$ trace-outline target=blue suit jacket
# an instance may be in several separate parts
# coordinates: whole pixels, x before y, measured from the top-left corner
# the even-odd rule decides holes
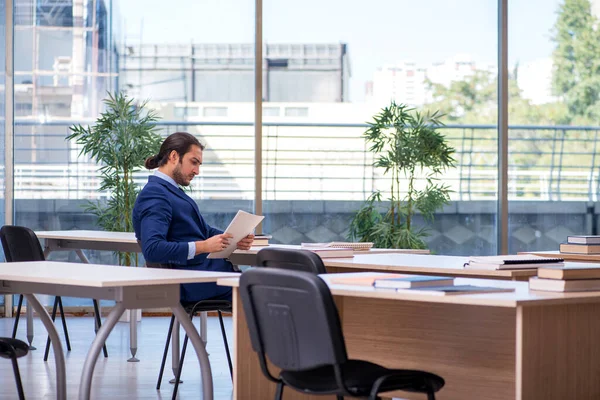
[[[136,238],[141,241],[143,255],[147,261],[155,263],[171,263],[178,269],[233,272],[233,267],[231,263],[223,259],[207,259],[208,253],[200,254],[187,261],[189,247],[187,242],[204,240],[223,232],[208,225],[202,216],[195,201],[181,189],[158,177],[150,176],[146,185],[138,195],[133,211],[133,222]],[[218,286],[214,283],[182,284],[181,301],[193,302],[210,298],[226,298],[231,296],[231,289]]]

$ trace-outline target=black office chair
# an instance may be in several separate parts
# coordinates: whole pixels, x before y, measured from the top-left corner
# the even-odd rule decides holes
[[[24,342],[20,340],[12,338],[6,338],[2,337],[0,340],[0,357],[11,360],[19,398],[21,400],[25,400],[24,392],[21,380],[17,359],[28,354],[29,350],[29,346]]]
[[[349,360],[336,306],[328,287],[322,279],[312,273],[274,268],[254,268],[243,273],[240,279],[240,293],[253,349],[258,354],[261,368],[266,377],[277,384],[275,399],[281,399],[285,385],[303,393],[317,395],[336,395],[338,400],[344,397],[367,397],[371,400],[379,399],[378,393],[398,390],[426,393],[429,400],[435,400],[435,393],[443,387],[444,381],[441,377],[425,371],[389,369],[364,360]],[[281,370],[278,377],[272,376],[267,365],[266,357]]]
[[[214,300],[208,299],[193,303],[180,303],[189,315],[191,320],[197,313],[206,312],[212,312],[216,311],[218,314],[223,341],[229,366],[230,374],[233,380],[232,362],[222,315],[222,312],[232,312],[232,303],[227,300]],[[165,366],[171,339],[172,332],[175,320],[175,315],[172,315],[166,340],[156,388],[158,390],[160,389]],[[187,348],[188,336],[186,333],[184,340],[177,375],[174,380],[174,387],[172,397],[174,400],[176,398],[181,376],[183,364]],[[146,262],[146,267],[154,268],[171,269],[173,265]]]
[[[263,248],[257,252],[257,266],[262,267],[270,267],[309,272],[316,274],[321,274],[328,273],[321,258],[316,253],[306,250],[301,250],[277,248]]]
[[[21,262],[44,261],[45,257],[39,241],[34,232],[30,229],[25,227],[5,225],[0,230],[0,238],[5,256],[7,262]],[[55,320],[57,307],[60,309],[62,324],[68,352],[71,348],[68,332],[61,296],[56,295],[51,316],[53,322]],[[16,337],[23,299],[23,295],[20,294],[13,328],[12,339]],[[101,321],[98,303],[95,299],[93,300],[95,315],[95,322],[98,330],[101,325]],[[44,356],[44,361],[47,361],[51,342],[51,340],[48,335]],[[104,344],[103,348],[104,356],[108,357],[106,346]]]

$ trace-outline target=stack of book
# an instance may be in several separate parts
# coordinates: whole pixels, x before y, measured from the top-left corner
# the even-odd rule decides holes
[[[271,235],[263,234],[256,234],[252,243],[252,246],[267,246],[269,245],[269,241],[272,237]]]
[[[330,283],[335,284],[354,285],[365,286],[388,291],[393,291],[405,293],[417,293],[443,296],[444,295],[472,294],[515,291],[511,288],[488,287],[469,285],[454,285],[454,277],[400,274],[376,273],[364,272],[366,273],[336,274],[335,277],[330,278]]]
[[[600,254],[600,236],[594,235],[578,235],[574,236],[567,236],[567,243],[560,243],[560,253],[585,254]]]
[[[354,256],[354,250],[350,248],[339,248],[317,247],[308,247],[302,249],[308,250],[318,255],[322,258],[345,258]]]
[[[580,263],[572,263],[564,267],[553,267],[545,266],[538,269],[537,276],[530,278],[529,283],[530,290],[562,292],[593,291],[600,291],[600,265]]]
[[[464,268],[495,270],[520,269],[534,269],[549,263],[554,266],[562,266],[563,258],[552,258],[533,255],[502,255],[500,256],[492,256],[470,257],[468,262],[464,264]]]

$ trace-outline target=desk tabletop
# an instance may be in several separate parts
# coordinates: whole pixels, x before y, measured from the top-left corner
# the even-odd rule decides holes
[[[334,267],[364,269],[387,271],[398,271],[417,274],[421,273],[428,274],[435,274],[459,276],[480,276],[510,279],[520,277],[528,277],[537,275],[537,269],[505,270],[488,270],[463,268],[464,264],[468,262],[468,257],[412,254],[357,254],[352,258],[327,258],[323,260],[326,267]]]
[[[35,233],[39,239],[51,239],[74,240],[99,241],[103,241],[123,243],[137,243],[137,242],[134,232],[112,232],[106,231],[84,230],[66,230],[64,231],[36,231]]]
[[[431,252],[429,250],[417,249],[386,249],[372,248],[367,251],[355,251],[354,255],[367,254],[385,254],[389,253],[408,254],[428,254]],[[267,246],[254,246],[247,250],[235,250],[236,254],[242,254],[254,255],[258,253],[261,249],[266,248],[274,248],[293,249],[295,250],[302,249],[301,245],[271,244]]]
[[[576,292],[566,293],[535,291],[530,291],[527,282],[521,282],[466,278],[455,278],[455,285],[471,285],[510,288],[514,288],[515,292],[502,292],[475,294],[448,295],[444,296],[415,292],[416,293],[397,292],[386,289],[379,289],[367,286],[331,284],[328,280],[333,276],[352,276],[360,273],[346,273],[344,274],[328,274],[320,275],[328,285],[332,294],[338,296],[359,297],[375,299],[383,299],[434,303],[457,304],[514,308],[521,306],[600,302],[600,292]],[[223,286],[239,287],[239,277],[219,279],[216,284]]]
[[[99,242],[120,243],[137,244],[137,240],[133,232],[117,232],[90,230],[66,230],[62,231],[35,231],[36,234],[39,239],[70,240]],[[370,249],[369,251],[359,252],[355,254],[381,254],[388,253],[429,254],[429,250],[413,249]],[[236,254],[242,254],[255,255],[260,250],[267,247],[273,247],[289,249],[301,249],[300,245],[271,244],[270,246],[254,246],[248,250],[235,250]]]
[[[192,283],[215,282],[220,278],[240,276],[236,273],[195,271],[147,268],[135,268],[106,265],[45,261],[25,262],[3,263],[0,268],[0,280],[35,283],[43,283],[90,287],[118,287],[175,284]]]
[[[562,253],[559,251],[532,251],[530,252],[519,252],[519,254],[531,254],[546,257],[558,257],[562,258],[566,261],[575,261],[596,262],[600,262],[600,254],[584,254]]]

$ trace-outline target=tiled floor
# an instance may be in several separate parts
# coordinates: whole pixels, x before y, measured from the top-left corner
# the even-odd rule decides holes
[[[172,385],[167,382],[173,377],[169,354],[162,387],[159,392],[155,388],[169,322],[169,317],[144,317],[138,328],[138,353],[139,363],[129,363],[129,323],[119,322],[107,340],[109,357],[105,358],[101,355],[95,368],[92,389],[92,399],[171,399]],[[51,352],[48,362],[43,362],[43,354],[46,338],[46,331],[37,317],[35,323],[35,336],[33,344],[37,349],[19,360],[20,367],[26,398],[32,400],[56,398],[54,364],[54,359]],[[80,375],[86,355],[94,335],[92,317],[68,317],[67,321],[72,349],[66,356],[68,399],[74,399],[78,397]],[[215,400],[230,400],[232,396],[232,385],[217,317],[210,317],[208,329],[208,349],[212,369],[215,394]],[[189,344],[182,376],[184,383],[179,386],[179,399],[201,399],[201,382],[199,366],[193,347]],[[17,399],[17,393],[10,360],[0,359],[0,399]],[[0,336],[11,336],[14,319],[10,318],[0,318]],[[230,347],[233,341],[230,316],[225,318]],[[20,323],[17,338],[25,340],[25,322],[23,318]],[[62,329],[58,330],[62,338]],[[198,326],[199,318],[194,323]]]

